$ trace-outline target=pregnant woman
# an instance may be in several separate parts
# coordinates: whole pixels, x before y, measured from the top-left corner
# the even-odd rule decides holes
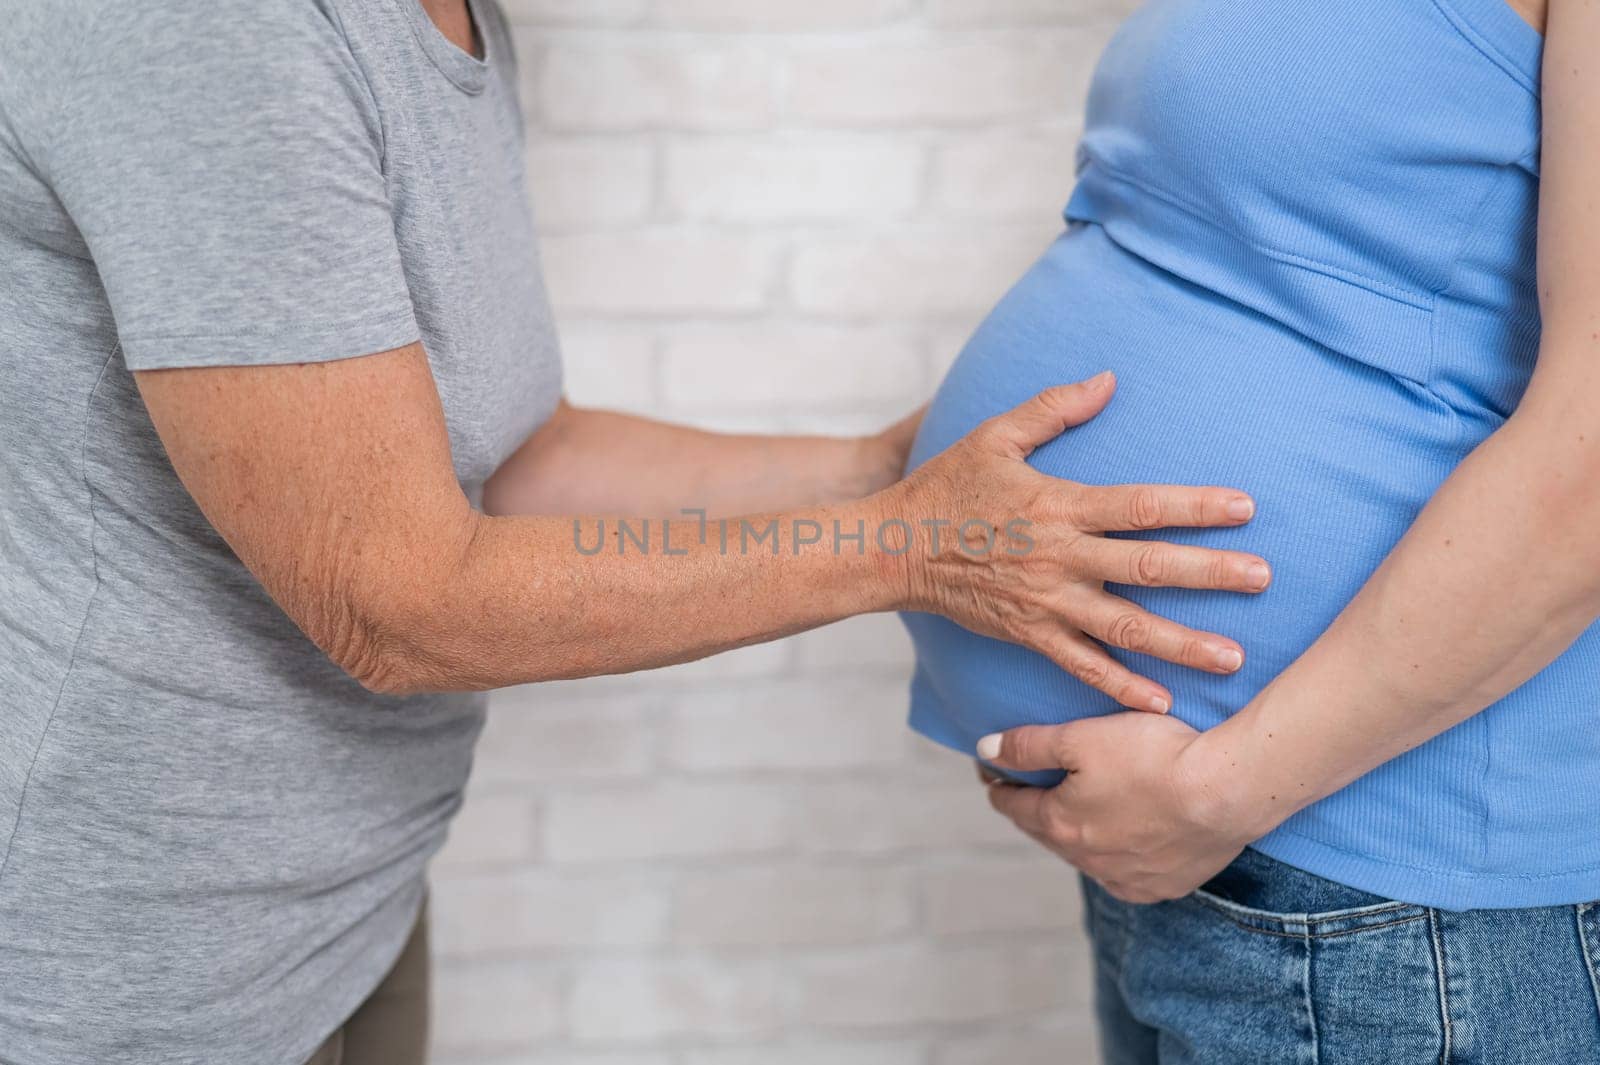
[[[980,328],[945,380],[912,453],[915,464],[1041,385],[1110,366],[1121,384],[1106,413],[1033,454],[1038,469],[1082,481],[1172,480],[1249,486],[1260,513],[1245,531],[1194,531],[1192,545],[1241,547],[1274,560],[1274,584],[1258,598],[1136,588],[1128,594],[1152,612],[1240,639],[1249,659],[1231,675],[1184,671],[1118,651],[1122,665],[1164,682],[1174,699],[1170,717],[1125,713],[1036,654],[915,614],[914,726],[1016,778],[990,789],[999,809],[1086,873],[1105,1051],[1110,1063],[1570,1063],[1600,1060],[1600,659],[1600,303],[1600,4],[1583,0],[1355,0],[1152,0],[1114,38],[1095,77],[1066,230]]]

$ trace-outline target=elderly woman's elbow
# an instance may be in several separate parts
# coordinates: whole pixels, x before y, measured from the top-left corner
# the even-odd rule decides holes
[[[400,642],[395,636],[395,622],[381,605],[352,596],[340,595],[301,625],[307,635],[335,665],[371,693],[395,696],[417,694],[419,681]]]
[[[324,588],[300,600],[299,609],[291,611],[305,634],[332,663],[371,693],[388,696],[404,696],[450,688],[429,650],[429,631],[437,627],[424,615],[406,608],[396,589],[377,584],[363,586],[354,581],[328,582]]]
[[[451,528],[453,535],[397,538],[348,535],[328,538],[334,546],[295,552],[291,569],[284,573],[291,592],[280,600],[308,638],[341,670],[370,692],[390,697],[481,687],[467,679],[474,674],[468,624],[451,605],[459,600],[452,587],[459,575],[461,554],[472,541],[472,525],[457,530],[441,522],[438,529]]]
[[[437,683],[430,683],[406,655],[378,647],[345,661],[335,660],[348,675],[370,693],[383,696],[399,697],[416,695],[448,687]]]

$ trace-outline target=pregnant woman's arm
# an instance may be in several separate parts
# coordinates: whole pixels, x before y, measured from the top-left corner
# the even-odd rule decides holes
[[[1052,390],[987,423],[908,479],[862,500],[753,517],[754,547],[736,523],[727,537],[692,518],[653,528],[651,551],[618,540],[614,522],[596,548],[597,522],[551,517],[496,517],[474,510],[454,477],[444,416],[425,353],[416,345],[364,357],[304,365],[188,368],[139,372],[135,378],[174,468],[205,514],[275,600],[332,659],[367,687],[386,692],[467,689],[634,670],[679,662],[866,612],[906,608],[939,612],[975,629],[1030,645],[1134,707],[1153,708],[1165,691],[1146,679],[1102,668],[1083,632],[1136,608],[1101,588],[1107,580],[1256,591],[1255,556],[1104,538],[1099,531],[1154,525],[1237,525],[1248,519],[1248,497],[1225,489],[1172,487],[1096,488],[1045,477],[1023,462],[1030,450],[1096,413],[1112,395],[1110,376]],[[1014,518],[1027,522],[1032,551],[1002,542],[981,554],[947,534],[937,548],[921,522],[970,518],[1004,529]],[[1163,656],[1214,669],[1216,649],[1231,642],[1153,619],[1137,626]],[[589,475],[605,476],[609,461],[596,458]],[[649,469],[652,455],[626,455]]]
[[[1537,370],[1516,413],[1456,469],[1383,564],[1320,639],[1236,715],[1201,737],[1174,720],[1115,715],[1056,728],[1025,729],[985,739],[982,750],[1003,767],[1077,769],[1055,793],[996,787],[991,799],[1025,829],[1130,902],[1174,897],[1193,889],[1290,814],[1484,709],[1547,665],[1600,616],[1600,194],[1600,63],[1592,43],[1600,39],[1600,5],[1590,0],[1552,0],[1545,47],[1538,263],[1543,331]]]

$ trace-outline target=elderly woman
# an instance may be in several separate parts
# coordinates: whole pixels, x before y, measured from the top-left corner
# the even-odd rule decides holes
[[[1104,1043],[1111,1063],[1570,1063],[1600,1059],[1600,536],[1600,4],[1590,0],[1152,0],[1124,25],[1098,65],[1066,231],[999,307],[958,360],[925,422],[915,458],[932,455],[1039,383],[1101,365],[1122,371],[1122,390],[1107,414],[1035,452],[1038,469],[1106,482],[1145,476],[1248,485],[1261,511],[1240,541],[1274,560],[1273,589],[1254,599],[1135,590],[1134,601],[1192,626],[1239,636],[1251,654],[1242,670],[1215,676],[1116,655],[1170,686],[1172,716],[1122,714],[1029,650],[986,640],[939,618],[912,618],[919,651],[914,723],[1029,784],[1066,780],[1052,790],[996,784],[993,802],[1087,874]],[[1217,546],[1217,533],[1199,531],[1187,543]]]
[[[1267,574],[1254,555],[1106,539],[1105,530],[1246,522],[1252,503],[1236,490],[1173,487],[1087,488],[1030,470],[1025,455],[1108,402],[1108,379],[1041,391],[897,484],[916,419],[864,440],[717,436],[562,404],[557,350],[521,187],[521,133],[509,36],[494,6],[457,0],[61,0],[8,8],[0,26],[0,1053],[7,1065],[405,1063],[421,1060],[425,953],[419,928],[424,868],[461,801],[487,688],[675,663],[869,611],[916,608],[1028,644],[1134,707],[1165,697],[1158,684],[1113,672],[1096,636],[1203,669],[1226,668],[1237,644],[1152,618],[1101,586],[1138,577],[1194,588],[1259,591]],[[946,521],[971,534],[936,539]]]

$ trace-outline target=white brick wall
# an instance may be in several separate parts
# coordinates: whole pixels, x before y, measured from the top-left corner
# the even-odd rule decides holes
[[[990,813],[965,761],[914,738],[903,727],[908,645],[894,618],[875,617],[655,674],[517,689],[497,695],[466,808],[434,873],[438,1062],[445,1065],[1075,1065],[1092,1060],[1085,953],[1072,877]],[[884,423],[925,398],[975,322],[1058,229],[1090,65],[1129,0],[502,0],[517,28],[530,130],[529,168],[574,399],[729,429],[852,431]]]

